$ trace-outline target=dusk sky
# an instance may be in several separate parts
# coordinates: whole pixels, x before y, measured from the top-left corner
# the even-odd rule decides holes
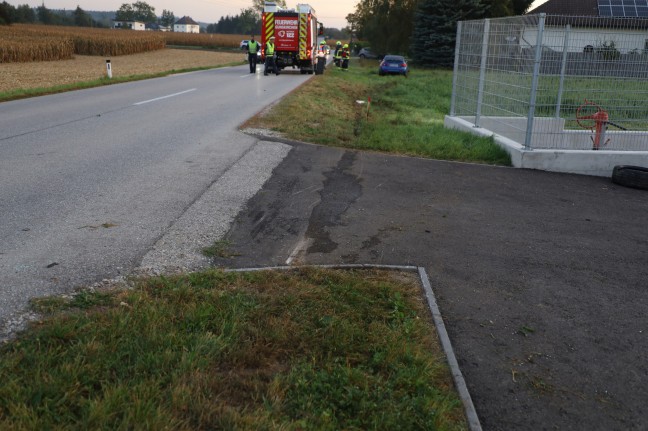
[[[252,6],[252,0],[185,0],[181,2],[172,0],[143,0],[155,9],[156,15],[160,16],[164,9],[172,11],[176,17],[189,16],[198,22],[215,23],[223,16],[230,15],[238,15],[241,10]],[[295,7],[297,3],[306,3],[311,5],[317,13],[318,18],[326,27],[342,28],[346,26],[346,16],[354,11],[357,2],[353,0],[295,0],[297,1],[287,0],[287,7]],[[27,4],[33,7],[41,6],[43,2],[48,9],[64,9],[73,10],[78,6],[87,11],[106,11],[117,10],[123,3],[133,3],[138,0],[8,0],[7,2],[15,6],[23,4]]]
[[[143,0],[155,8],[155,12],[159,17],[164,9],[172,11],[176,17],[189,16],[196,21],[208,23],[215,23],[223,16],[228,15],[232,16],[239,14],[241,10],[252,6],[252,0],[186,0],[181,2],[172,0]],[[354,11],[357,1],[351,0],[299,0],[294,2],[287,0],[288,7],[295,7],[297,3],[308,3],[316,10],[319,19],[326,27],[342,28],[347,25],[345,17]],[[123,3],[133,3],[138,0],[44,0],[45,6],[50,9],[74,9],[78,6],[87,11],[104,11],[117,10]],[[11,0],[7,2],[13,5],[28,4],[34,7],[42,5],[43,0]],[[531,8],[536,7],[547,0],[535,0]]]

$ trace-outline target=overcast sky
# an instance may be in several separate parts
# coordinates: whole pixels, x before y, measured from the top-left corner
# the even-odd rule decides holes
[[[164,9],[172,11],[176,17],[189,16],[198,22],[215,23],[223,16],[230,15],[238,15],[241,10],[252,6],[252,0],[186,0],[182,1],[172,0],[143,0],[155,9],[156,15],[160,16]],[[346,26],[346,16],[354,11],[357,1],[353,0],[287,0],[287,6],[293,8],[298,3],[306,3],[311,5],[317,13],[318,18],[326,27],[341,28]],[[124,3],[133,3],[138,0],[7,0],[9,4],[16,5],[27,4],[33,7],[41,6],[43,2],[48,9],[64,9],[73,10],[78,6],[87,11],[115,11]]]
[[[157,16],[161,15],[163,8],[172,11],[176,17],[189,16],[196,21],[208,23],[215,23],[223,16],[228,15],[232,16],[239,14],[241,10],[252,6],[252,0],[185,0],[181,2],[172,0],[144,0],[155,9]],[[287,0],[288,7],[295,7],[297,3],[309,3],[316,11],[319,19],[327,27],[342,28],[347,25],[345,17],[355,10],[356,0],[293,0]],[[44,0],[45,6],[49,9],[74,9],[78,6],[87,11],[106,11],[117,10],[124,3],[133,3],[138,0]],[[43,0],[11,0],[7,2],[13,5],[28,4],[34,7],[42,5]],[[535,8],[547,0],[536,0],[531,7]]]

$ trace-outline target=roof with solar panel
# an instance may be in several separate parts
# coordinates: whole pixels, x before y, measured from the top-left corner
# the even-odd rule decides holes
[[[529,11],[525,15],[538,15],[542,13],[547,14],[547,25],[563,25],[568,24],[581,27],[607,27],[620,25],[631,26],[636,30],[648,30],[648,0],[550,0]]]
[[[593,16],[621,18],[648,18],[648,0],[550,0],[528,12],[529,15],[534,14],[545,13],[549,15]]]

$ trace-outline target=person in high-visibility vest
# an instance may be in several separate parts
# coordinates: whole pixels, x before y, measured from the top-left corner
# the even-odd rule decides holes
[[[339,40],[336,44],[336,47],[334,53],[334,60],[335,66],[340,67],[341,58],[342,50],[342,44]]]
[[[275,60],[275,38],[273,35],[266,44],[265,49],[265,63],[264,76],[267,76],[270,68],[278,77],[280,73]]]
[[[256,42],[253,34],[247,46],[248,56],[248,60],[250,68],[250,73],[256,73],[257,58],[257,54],[261,45],[257,42]]]
[[[348,71],[348,69],[350,54],[349,46],[348,44],[344,44],[343,48],[341,51],[341,66],[343,71]]]
[[[319,45],[317,53],[317,60],[315,66],[315,74],[319,75],[323,73],[325,68],[326,62],[327,51],[326,47],[326,43],[323,39]]]

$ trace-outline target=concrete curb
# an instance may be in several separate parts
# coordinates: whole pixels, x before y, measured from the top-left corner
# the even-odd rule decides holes
[[[481,425],[469,392],[459,366],[441,314],[437,304],[435,296],[428,278],[427,273],[423,267],[413,266],[385,265],[363,264],[348,264],[346,265],[314,265],[282,266],[247,268],[224,269],[225,272],[249,272],[271,270],[287,271],[304,268],[349,269],[374,269],[417,272],[431,312],[436,330],[448,362],[456,389],[463,404],[470,431],[482,431]]]

